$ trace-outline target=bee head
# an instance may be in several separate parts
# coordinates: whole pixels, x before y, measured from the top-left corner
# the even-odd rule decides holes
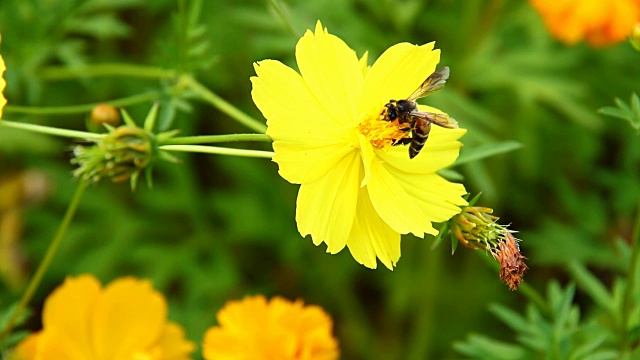
[[[386,112],[386,120],[388,121],[392,121],[396,119],[398,114],[397,113],[396,107],[392,102],[385,104]]]

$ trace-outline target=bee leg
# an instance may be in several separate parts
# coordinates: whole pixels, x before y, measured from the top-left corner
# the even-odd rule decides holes
[[[407,145],[411,143],[412,139],[410,138],[402,138],[400,139],[394,140],[393,144],[394,146],[399,145]]]

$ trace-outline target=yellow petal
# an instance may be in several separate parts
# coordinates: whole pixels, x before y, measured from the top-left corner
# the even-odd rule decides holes
[[[83,349],[82,352],[77,346],[74,338],[70,338],[66,333],[62,332],[58,329],[51,329],[46,331],[42,331],[39,336],[38,340],[36,356],[33,360],[46,360],[50,359],[63,360],[77,360],[96,359],[92,353],[85,353]]]
[[[281,176],[292,183],[315,180],[326,167],[330,167],[351,149],[350,138],[352,131],[334,122],[333,118],[309,91],[299,74],[276,60],[266,60],[255,64],[255,69],[258,76],[252,78],[252,98],[267,120],[268,127],[267,134],[274,139],[273,147],[276,154],[273,159],[278,164]]]
[[[357,134],[358,139],[360,147],[363,165],[363,171],[364,175],[360,186],[363,187],[367,184],[370,178],[371,174],[370,167],[375,158],[375,153],[371,143],[367,140],[365,136],[361,134]]]
[[[388,268],[392,270],[399,259],[400,255],[400,234],[392,229],[383,221],[375,210],[371,202],[368,192],[366,188],[359,189],[358,201],[355,221],[347,245],[352,255],[357,262],[369,268],[376,268],[377,264],[376,257]]]
[[[332,117],[325,104],[321,103],[310,91],[302,78],[297,72],[278,61],[272,60],[264,60],[253,64],[257,75],[251,78],[252,86],[252,98],[266,119],[270,129],[268,134],[276,139],[283,137],[296,137],[308,133],[311,128],[318,131],[306,135],[314,135],[318,134],[326,136],[333,135],[335,130],[343,127]]]
[[[252,297],[246,297],[240,301],[230,301],[217,313],[218,326],[209,328],[204,336],[203,345],[203,357],[208,360],[249,360],[253,359],[260,360],[269,356],[270,347],[279,346],[268,341],[271,337],[268,318],[267,301],[263,295]]]
[[[359,61],[361,69],[363,75],[363,79],[367,74],[370,68],[370,67],[368,64],[368,51],[365,51],[365,52]]]
[[[4,78],[3,74],[6,69],[5,63],[1,55],[0,56],[0,120],[2,117],[3,109],[7,101],[6,100],[3,93],[6,85],[6,82]]]
[[[219,325],[208,329],[204,336],[203,347],[204,358],[208,360],[273,360],[277,359],[288,360],[336,360],[339,356],[337,342],[332,333],[332,319],[319,306],[304,306],[302,301],[291,302],[283,298],[275,297],[268,302],[262,295],[251,297],[245,297],[242,301],[229,301],[217,315]]]
[[[195,344],[187,340],[186,340],[184,331],[181,326],[175,323],[169,322],[165,326],[158,344],[161,350],[162,360],[187,360],[191,359],[190,354],[195,351]]]
[[[80,359],[94,359],[88,319],[93,306],[101,291],[101,286],[98,280],[90,275],[74,277],[70,277],[48,297],[45,303],[43,313],[43,328],[47,330],[42,332],[41,341],[41,354],[60,354],[57,358],[63,360]]]
[[[340,123],[346,125],[355,125],[359,118],[358,105],[360,98],[363,81],[361,66],[355,52],[351,49],[339,38],[329,33],[318,20],[314,33],[308,30],[299,41],[296,47],[296,60],[302,76],[310,91],[335,119]]]
[[[167,313],[167,306],[164,297],[153,289],[149,281],[125,277],[116,280],[109,284],[96,302],[90,323],[93,337],[96,360],[127,359],[133,354],[143,352],[159,340],[166,321]]]
[[[433,50],[434,42],[420,46],[404,43],[396,44],[385,51],[376,61],[367,73],[364,83],[362,96],[358,113],[373,113],[381,110],[384,105],[392,99],[396,100],[405,99],[419,87],[426,78],[434,72],[440,56],[440,50]]]
[[[460,147],[463,145],[457,140],[466,133],[466,129],[445,129],[438,126],[432,125],[430,135],[420,153],[415,158],[410,159],[408,155],[408,146],[394,146],[388,152],[380,151],[377,152],[378,157],[386,162],[389,166],[393,166],[400,171],[408,173],[423,174],[433,173],[450,165],[458,158]]]
[[[35,333],[30,335],[19,343],[10,354],[7,360],[36,360],[37,350],[38,345],[39,341],[39,333]]]
[[[461,197],[467,193],[463,185],[449,182],[436,174],[414,174],[404,172],[386,163],[373,163],[372,168],[372,176],[367,186],[373,206],[382,219],[395,231],[402,234],[411,233],[419,237],[423,237],[424,233],[435,235],[439,232],[432,226],[431,222],[444,222],[461,211],[459,207],[468,203]]]
[[[326,144],[307,144],[303,141],[295,140],[286,140],[276,141],[272,144],[276,154],[273,159],[279,166],[279,174],[289,182],[297,184],[313,182],[322,177],[335,167],[338,162],[350,153],[356,152],[352,145],[343,141],[339,142],[328,138]]]
[[[322,178],[310,183],[303,183],[300,188],[297,200],[297,208],[296,219],[299,232],[303,237],[311,233],[314,244],[319,245],[322,241],[328,245],[327,252],[334,254],[342,250],[346,244],[354,220],[359,186],[361,179],[361,158],[357,152],[353,152],[344,157]]]

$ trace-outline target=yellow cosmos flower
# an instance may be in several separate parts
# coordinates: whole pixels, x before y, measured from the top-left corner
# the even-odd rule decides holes
[[[276,296],[269,301],[262,295],[252,297],[245,297],[242,301],[229,301],[217,315],[219,326],[210,328],[205,335],[203,345],[203,355],[206,360],[329,360],[338,359],[339,354],[337,341],[332,335],[332,319],[321,307],[311,305],[305,306],[302,301],[291,302]]]
[[[184,332],[180,326],[167,320],[167,304],[163,296],[153,289],[149,281],[127,277],[118,279],[103,288],[97,279],[89,274],[68,279],[47,298],[43,312],[43,330],[30,336],[18,345],[11,358],[15,360],[112,360],[116,359],[131,360],[187,360],[195,349],[195,345],[184,338]]]
[[[386,50],[370,69],[366,64],[366,54],[361,61],[341,39],[328,33],[318,21],[315,32],[307,31],[296,46],[296,59],[300,73],[274,60],[264,60],[255,64],[256,77],[252,77],[252,98],[267,120],[267,134],[271,136],[280,175],[289,182],[301,185],[298,196],[296,218],[299,232],[304,236],[311,234],[314,244],[327,243],[327,252],[335,254],[347,246],[355,259],[369,268],[376,268],[377,258],[391,270],[400,257],[400,234],[412,233],[419,237],[438,233],[431,223],[445,221],[461,211],[459,206],[467,204],[462,197],[466,192],[462,185],[450,183],[434,172],[455,162],[461,143],[457,141],[466,131],[462,129],[444,129],[434,125],[424,148],[415,158],[409,159],[407,146],[392,146],[393,142],[405,134],[390,122],[380,119],[385,105],[392,99],[407,99],[435,70],[441,52],[433,49],[434,43],[418,46],[402,42]],[[420,106],[421,111],[441,112],[432,108]]]
[[[600,46],[617,43],[624,40],[626,36],[630,34],[635,24],[640,21],[640,0],[531,0],[531,4],[541,15],[550,33],[558,39],[568,44],[574,44],[584,39],[593,46]]]
[[[1,55],[0,56],[0,120],[2,117],[3,109],[6,104],[7,101],[3,93],[6,86],[6,82],[3,75],[6,69],[5,63]]]

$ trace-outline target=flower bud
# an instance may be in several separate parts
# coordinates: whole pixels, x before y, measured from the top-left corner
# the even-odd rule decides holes
[[[451,224],[452,234],[465,246],[472,249],[483,249],[489,252],[500,264],[500,278],[509,286],[510,290],[516,290],[522,281],[523,274],[528,268],[524,262],[527,259],[521,255],[517,239],[512,234],[514,231],[508,229],[507,226],[501,225],[496,222],[499,218],[493,215],[493,209],[484,207],[469,206],[463,208],[460,214],[453,217]]]
[[[103,103],[95,106],[92,110],[90,116],[91,123],[97,126],[103,126],[103,124],[107,124],[114,127],[121,125],[121,118],[119,113],[117,109],[113,106],[108,104]]]
[[[76,146],[74,150],[75,157],[71,162],[80,166],[74,171],[74,175],[87,181],[97,182],[104,177],[109,177],[115,182],[127,181],[132,178],[136,180],[142,170],[146,169],[153,159],[154,153],[153,135],[141,128],[130,126],[122,126],[111,130],[104,138],[97,139],[94,146]]]

